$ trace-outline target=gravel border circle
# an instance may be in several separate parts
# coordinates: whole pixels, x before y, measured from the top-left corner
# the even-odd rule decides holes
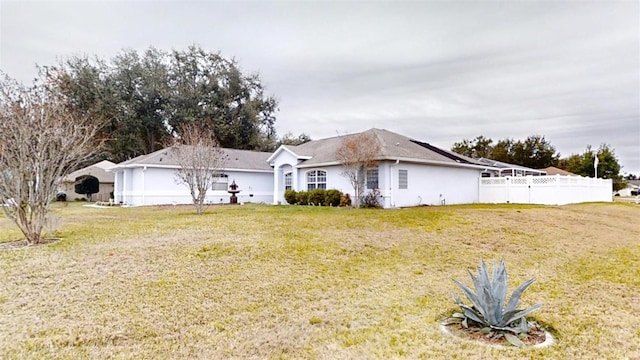
[[[530,346],[526,346],[521,348],[510,346],[491,344],[484,343],[479,341],[472,340],[463,338],[452,333],[447,327],[444,323],[440,323],[439,327],[442,332],[452,337],[471,343],[482,345],[489,347],[501,349],[539,349],[549,347],[555,343],[553,336],[547,331],[545,331],[545,341],[541,343],[534,345]]]

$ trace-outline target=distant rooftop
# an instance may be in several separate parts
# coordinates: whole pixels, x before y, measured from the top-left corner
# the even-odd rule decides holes
[[[544,171],[549,175],[554,175],[573,176],[578,176],[578,175],[562,169],[551,166],[540,170]]]
[[[63,180],[65,182],[74,182],[76,178],[85,175],[90,175],[98,178],[100,182],[107,183],[114,183],[114,174],[105,170],[117,164],[107,160],[104,160],[97,163],[78,170],[71,173],[64,177]]]
[[[526,167],[514,164],[507,163],[490,159],[485,158],[481,158],[477,161],[488,166],[492,167],[499,168],[499,175],[503,176],[511,172],[511,175],[546,175],[546,172],[543,170],[539,170]]]

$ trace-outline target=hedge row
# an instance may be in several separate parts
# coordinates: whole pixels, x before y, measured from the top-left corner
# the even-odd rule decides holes
[[[285,200],[290,204],[326,206],[351,206],[351,200],[349,194],[344,194],[338,190],[334,189],[324,190],[326,189],[316,189],[308,191],[304,191],[286,190],[284,196]]]

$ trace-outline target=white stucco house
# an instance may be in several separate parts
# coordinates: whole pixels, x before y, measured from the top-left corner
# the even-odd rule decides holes
[[[187,186],[176,182],[175,170],[179,168],[171,153],[171,148],[166,148],[161,150],[120,163],[108,169],[115,174],[114,195],[115,202],[133,206],[171,204],[189,204],[193,202]],[[241,190],[238,196],[239,202],[271,202],[273,197],[273,171],[267,160],[272,153],[232,149],[223,149],[227,157],[223,173],[211,189],[207,193],[205,203],[217,204],[222,203],[228,203],[231,194],[227,192],[229,186],[234,180]]]
[[[386,208],[425,205],[476,203],[479,197],[478,182],[483,173],[499,171],[497,168],[482,164],[473,159],[382,129],[371,129],[364,132],[378,143],[380,153],[376,158],[378,165],[366,171],[365,189],[379,188],[381,195],[380,204]],[[354,189],[346,178],[341,175],[342,167],[336,158],[336,151],[346,139],[360,134],[352,134],[312,141],[298,146],[282,145],[267,159],[273,168],[273,204],[286,203],[284,199],[284,190],[291,189],[299,191],[317,188],[337,189],[354,197]]]
[[[366,189],[379,188],[381,195],[380,203],[386,208],[408,206],[473,203],[478,202],[478,180],[484,172],[498,170],[474,160],[386,130],[372,129],[363,132],[372,137],[379,145],[378,165],[366,171]],[[348,180],[342,175],[342,168],[335,155],[337,150],[345,139],[358,133],[312,141],[298,146],[282,145],[274,153],[229,149],[223,149],[228,157],[222,177],[207,193],[205,203],[229,203],[228,185],[235,181],[241,191],[238,195],[240,202],[259,202],[285,205],[284,190],[291,189],[299,191],[317,188],[337,189],[354,197],[354,190]],[[188,204],[192,202],[187,186],[176,182],[175,170],[179,167],[170,154],[172,148],[167,148],[120,163],[108,169],[114,173],[114,202],[130,205]]]
[[[379,203],[385,208],[433,205],[483,203],[511,203],[564,204],[589,201],[611,201],[611,180],[583,178],[557,175],[544,177],[546,171],[531,169],[486,159],[472,159],[390,131],[375,128],[363,132],[376,141],[380,151],[376,157],[377,165],[365,171],[365,190],[378,189],[380,193]],[[230,149],[223,149],[228,158],[223,174],[208,192],[205,202],[212,204],[229,203],[228,187],[234,180],[241,191],[238,195],[239,202],[257,202],[286,205],[284,194],[287,189],[305,191],[318,188],[336,189],[355,197],[352,185],[342,174],[343,168],[336,156],[336,152],[343,142],[363,133],[359,133],[311,141],[297,146],[283,145],[272,153]],[[175,171],[178,167],[171,155],[171,149],[167,148],[120,163],[109,169],[114,173],[115,202],[130,205],[188,204],[192,202],[187,186],[176,182]]]

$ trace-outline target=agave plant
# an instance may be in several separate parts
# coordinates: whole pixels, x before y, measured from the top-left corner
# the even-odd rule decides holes
[[[525,309],[517,309],[522,294],[536,279],[531,279],[519,286],[513,293],[507,303],[507,270],[503,259],[499,265],[493,264],[493,272],[491,276],[483,259],[479,268],[477,277],[469,271],[475,287],[475,292],[457,280],[453,280],[462,290],[472,306],[465,305],[459,297],[454,294],[454,300],[463,312],[454,314],[453,318],[461,319],[463,326],[468,327],[468,320],[473,321],[488,332],[492,329],[501,333],[506,331],[509,336],[505,335],[510,342],[509,338],[513,338],[512,334],[527,333],[529,326],[525,316],[541,308],[541,305],[537,304]]]

